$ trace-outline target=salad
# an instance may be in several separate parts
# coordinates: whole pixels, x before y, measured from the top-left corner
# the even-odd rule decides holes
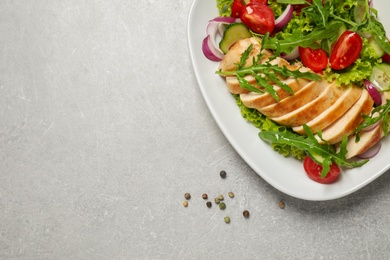
[[[364,0],[313,0],[307,1],[295,0],[217,0],[216,5],[219,11],[219,16],[211,19],[207,27],[207,34],[202,43],[203,53],[208,59],[220,63],[217,74],[230,79],[234,78],[242,91],[232,92],[243,116],[261,130],[258,136],[263,140],[269,142],[276,151],[285,156],[291,156],[303,161],[303,168],[311,179],[321,183],[331,183],[337,180],[340,173],[340,167],[360,167],[380,151],[380,139],[388,134],[390,98],[390,45],[384,28],[377,18],[377,11],[373,7],[372,1]],[[349,96],[349,92],[360,90],[368,93],[371,101],[370,110],[355,116],[359,121],[352,133],[346,133],[338,143],[330,142],[325,138],[326,132],[332,126],[314,131],[312,127],[305,123],[300,126],[301,132],[291,125],[280,123],[262,110],[248,107],[243,97],[248,92],[258,95],[271,95],[276,103],[286,103],[286,96],[279,96],[279,88],[291,96],[299,96],[299,88],[295,91],[283,80],[291,78],[309,85],[313,81],[321,82],[325,81],[335,89],[332,93],[343,89],[340,95]],[[351,158],[349,151],[359,144],[370,141],[369,147]],[[246,45],[236,60],[230,61],[240,45]],[[365,133],[374,131],[378,133],[375,137]],[[344,103],[332,104],[335,110]],[[252,55],[256,47],[257,53]],[[229,60],[229,67],[225,66]]]

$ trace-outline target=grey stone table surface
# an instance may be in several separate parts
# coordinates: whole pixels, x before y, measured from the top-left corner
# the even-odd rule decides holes
[[[216,124],[202,97],[192,68],[187,39],[187,19],[193,0],[176,1],[72,0],[1,0],[0,5],[0,259],[387,259],[390,254],[390,175],[386,174],[362,189],[346,197],[331,201],[315,202],[296,199],[276,190],[255,173],[234,150]],[[224,193],[227,207],[223,212],[214,205],[209,210],[201,196],[205,192],[211,198]],[[182,205],[186,191],[192,195],[187,208]],[[241,214],[246,208],[251,214],[247,220]],[[226,180],[218,176],[221,169],[227,172]],[[228,190],[236,193],[233,199],[227,197]],[[230,225],[223,222],[226,215],[231,217]],[[279,200],[285,203],[284,209],[279,208]]]

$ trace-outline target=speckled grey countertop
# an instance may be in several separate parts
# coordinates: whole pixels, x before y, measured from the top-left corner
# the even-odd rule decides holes
[[[192,67],[188,47],[186,26],[192,0],[178,1],[94,1],[88,0],[42,1],[2,0],[0,4],[0,259],[386,259],[390,254],[390,175],[386,174],[352,195],[332,201],[312,202],[293,198],[276,190],[259,177],[235,152],[214,121],[201,95]],[[211,198],[229,191],[236,193],[234,199],[226,198],[227,208],[223,212],[215,206],[207,208],[201,195],[206,192]],[[192,195],[187,208],[182,207],[185,191]],[[250,219],[244,219],[241,212],[246,209],[250,211]],[[226,180],[218,176],[221,169],[227,172]],[[231,224],[224,224],[224,215],[230,215]],[[286,204],[283,210],[277,204],[282,200]]]

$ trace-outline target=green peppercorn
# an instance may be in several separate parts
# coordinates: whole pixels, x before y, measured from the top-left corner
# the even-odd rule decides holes
[[[215,203],[218,204],[220,203],[220,201],[218,197],[214,199]]]
[[[206,204],[208,208],[211,208],[212,206],[212,204],[209,200]]]
[[[231,199],[232,198],[235,196],[233,192],[229,192],[228,195]]]
[[[206,200],[207,198],[208,200],[208,195],[206,194],[202,194],[202,198]]]
[[[191,197],[190,193],[185,193],[184,195],[185,199],[189,200]]]
[[[219,195],[218,197],[220,201],[223,201],[224,200],[224,196],[223,195]]]
[[[224,218],[225,223],[230,223],[230,217],[226,216]]]
[[[226,208],[226,204],[222,202],[219,204],[219,208],[222,210],[224,210]]]

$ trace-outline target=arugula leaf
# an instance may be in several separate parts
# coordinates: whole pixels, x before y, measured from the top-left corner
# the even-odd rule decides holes
[[[384,104],[380,106],[378,106],[371,111],[370,116],[363,114],[360,115],[364,118],[364,120],[355,130],[355,134],[357,134],[357,138],[356,141],[359,141],[358,133],[364,128],[376,124],[381,121],[381,125],[385,136],[388,135],[388,129],[390,118],[390,114],[389,116],[390,110],[390,101],[389,101]]]
[[[245,64],[247,60],[249,57],[250,53],[253,48],[253,44],[250,44],[248,48],[244,51],[240,59],[240,62],[237,64],[238,68],[242,68]],[[260,55],[259,58],[261,57]]]
[[[326,27],[328,23],[329,11],[330,10],[325,9],[322,4],[322,0],[312,0],[313,3],[304,9],[305,15],[312,19],[315,24],[320,27]]]
[[[260,92],[257,88],[248,83],[243,77],[245,75],[252,75],[255,77],[257,84],[265,88],[271,95],[274,99],[278,101],[280,100],[276,92],[273,87],[269,82],[273,82],[291,94],[294,94],[291,88],[287,85],[283,83],[279,80],[277,76],[278,74],[284,77],[304,78],[309,80],[318,81],[323,78],[317,74],[310,72],[302,72],[298,70],[289,70],[286,66],[280,67],[277,65],[273,65],[268,62],[263,64],[255,64],[251,66],[243,68],[239,68],[234,71],[216,71],[216,75],[217,74],[224,76],[237,76],[239,82],[241,87],[255,92]]]
[[[325,177],[328,172],[333,161],[339,166],[352,167],[359,167],[363,165],[369,161],[367,160],[352,162],[347,161],[345,156],[347,151],[346,148],[347,140],[347,136],[345,136],[341,144],[339,152],[336,152],[333,146],[329,145],[328,143],[320,144],[313,134],[310,129],[307,125],[303,125],[305,131],[308,136],[302,136],[298,134],[288,131],[284,132],[274,131],[262,131],[258,134],[261,139],[265,141],[271,142],[273,144],[284,144],[292,146],[297,148],[301,150],[305,150],[308,154],[313,155],[320,155],[324,160],[320,163],[323,167],[321,177]]]
[[[321,28],[317,28],[305,35],[302,31],[297,30],[293,32],[290,36],[284,39],[280,40],[274,37],[269,39],[263,43],[265,49],[279,50],[277,52],[291,53],[293,49],[299,46],[304,47],[318,48],[317,42],[324,39],[333,38],[338,34],[339,30],[343,24],[342,22],[337,21],[328,24],[326,27]],[[275,54],[278,55],[278,53]]]

